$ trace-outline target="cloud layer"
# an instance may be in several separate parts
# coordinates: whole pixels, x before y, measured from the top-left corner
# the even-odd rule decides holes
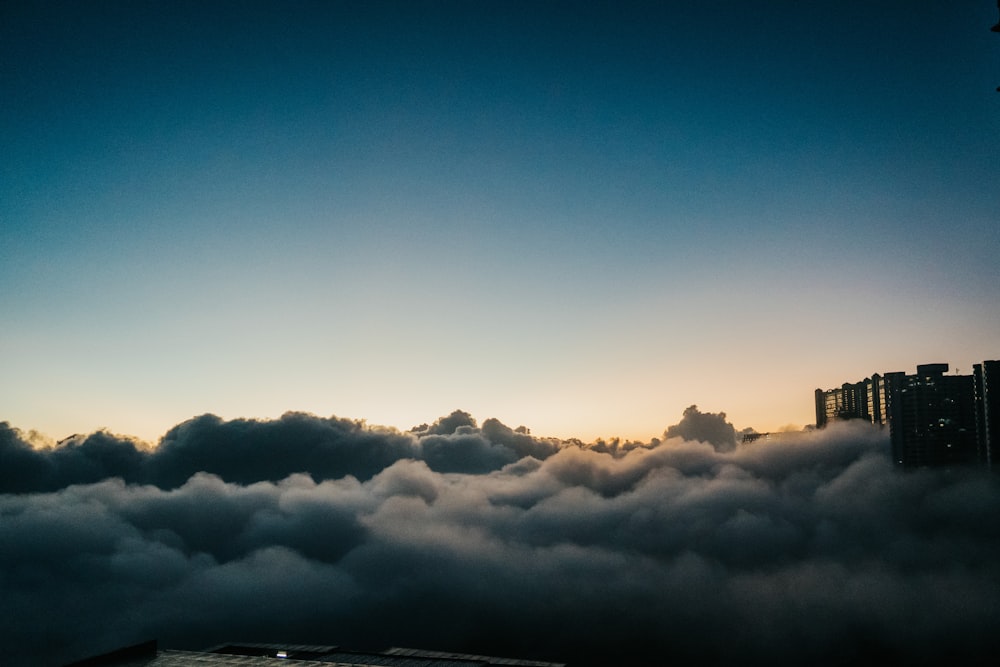
[[[513,430],[494,419],[487,419],[480,429],[470,414],[458,410],[429,426],[425,424],[406,433],[335,417],[323,418],[303,413],[287,413],[277,420],[223,420],[207,413],[171,428],[152,451],[136,440],[102,431],[85,436],[73,436],[61,442],[59,447],[34,448],[23,435],[4,421],[0,424],[0,492],[20,493],[57,490],[72,484],[90,483],[117,476],[127,483],[152,484],[164,489],[177,488],[197,472],[210,472],[229,482],[247,484],[259,481],[278,481],[293,473],[306,472],[316,481],[352,476],[365,481],[400,459],[424,460],[434,471],[480,473],[496,470],[527,455],[544,458],[555,452],[561,444],[551,439],[541,439]]]
[[[733,448],[675,437],[638,446],[592,447],[547,441],[488,419],[481,427],[460,412],[409,434],[347,421],[291,414],[270,423],[200,417],[176,427],[153,452],[107,434],[93,434],[48,451],[31,450],[9,426],[0,431],[4,493],[0,500],[0,638],[5,646],[30,647],[49,665],[154,636],[169,647],[198,648],[225,641],[278,641],[372,646],[396,644],[605,665],[624,655],[638,664],[837,664],[868,657],[917,664],[992,662],[1000,647],[995,618],[1000,617],[1000,485],[995,477],[973,470],[899,472],[890,465],[886,435],[866,426],[849,424]],[[14,653],[8,664],[39,664],[38,655]],[[25,474],[21,489],[9,469]]]

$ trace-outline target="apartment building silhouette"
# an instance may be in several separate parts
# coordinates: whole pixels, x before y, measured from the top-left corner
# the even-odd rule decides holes
[[[816,424],[819,429],[837,420],[861,419],[889,429],[893,460],[900,466],[911,467],[977,464],[993,468],[1000,446],[1000,361],[985,361],[974,365],[973,375],[948,375],[949,366],[945,363],[921,364],[911,376],[902,372],[877,373],[858,382],[844,384],[837,388],[815,391]]]

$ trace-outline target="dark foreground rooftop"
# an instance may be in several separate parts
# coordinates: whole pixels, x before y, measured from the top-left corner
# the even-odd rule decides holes
[[[196,667],[227,666],[265,666],[292,663],[297,666],[347,667],[370,666],[395,667],[483,667],[500,666],[545,667],[565,667],[562,663],[545,662],[404,648],[392,648],[376,652],[347,650],[338,646],[263,644],[258,643],[221,645],[201,652],[159,649],[155,641],[150,641],[75,662],[66,667],[180,667],[190,665]]]

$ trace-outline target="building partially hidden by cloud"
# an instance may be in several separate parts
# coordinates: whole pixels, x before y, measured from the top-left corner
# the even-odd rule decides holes
[[[860,381],[829,390],[815,389],[816,426],[821,428],[835,421],[858,419],[889,428],[893,459],[898,466],[909,467],[978,464],[992,468],[1000,442],[1000,361],[986,361],[974,365],[973,375],[947,375],[948,363],[919,364],[914,375],[901,372],[877,373]]]

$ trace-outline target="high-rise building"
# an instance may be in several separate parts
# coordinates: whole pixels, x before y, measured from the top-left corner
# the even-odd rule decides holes
[[[992,469],[1000,469],[1000,361],[986,361],[974,365],[973,377],[974,381],[977,441],[978,447],[977,451],[979,462]]]
[[[918,366],[915,376],[898,373],[888,374],[887,409],[893,460],[904,467],[933,466],[974,463],[977,459],[977,449],[973,376],[945,375],[949,364],[926,364]]]
[[[885,407],[885,380],[879,373],[855,383],[844,383],[841,387],[828,390],[817,389],[815,392],[817,427],[821,428],[834,420],[862,419],[878,425],[886,425]]]
[[[1000,454],[1000,368],[1000,361],[988,361],[975,365],[974,375],[946,375],[950,367],[945,363],[919,365],[914,375],[897,372],[878,374],[856,383],[846,383],[839,388],[815,391],[817,427],[822,428],[834,420],[859,419],[889,427],[893,459],[899,466],[912,467],[978,463],[991,467]]]

